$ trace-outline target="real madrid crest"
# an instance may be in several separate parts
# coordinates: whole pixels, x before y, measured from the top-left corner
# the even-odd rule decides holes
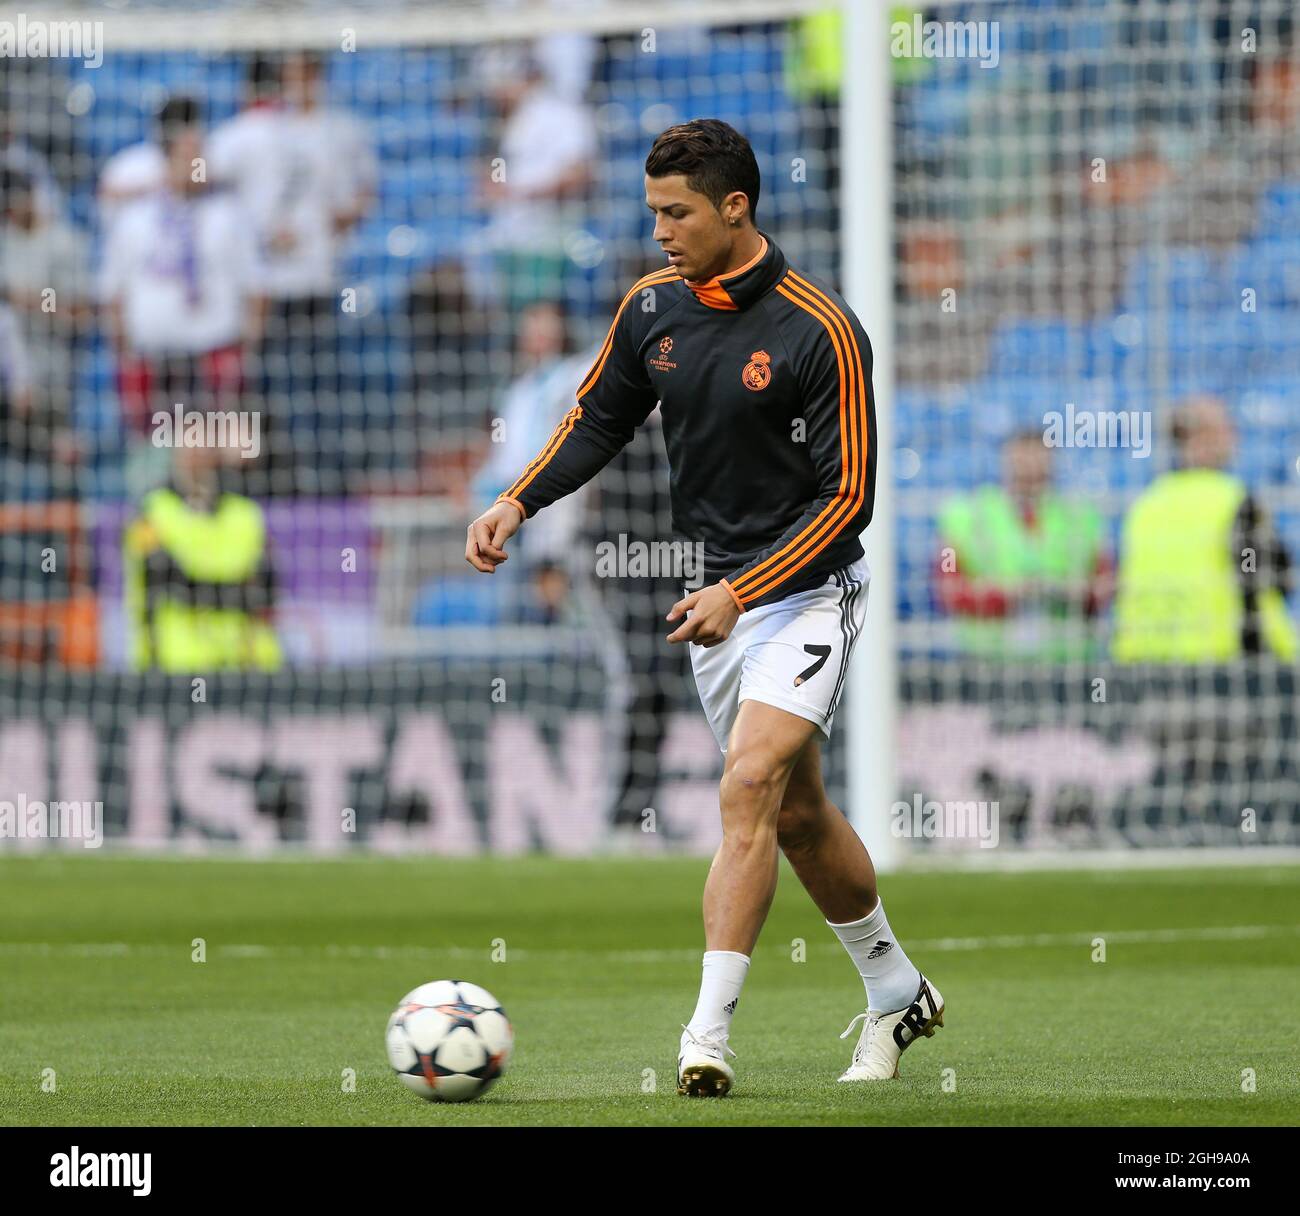
[[[753,353],[742,371],[742,381],[747,388],[756,391],[763,390],[771,381],[771,356],[766,352],[761,350]]]

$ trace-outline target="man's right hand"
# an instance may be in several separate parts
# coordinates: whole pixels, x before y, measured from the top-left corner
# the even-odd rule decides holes
[[[506,540],[516,532],[523,522],[523,518],[517,508],[504,501],[495,504],[469,525],[465,558],[477,571],[494,574],[495,567],[508,559],[503,547]]]

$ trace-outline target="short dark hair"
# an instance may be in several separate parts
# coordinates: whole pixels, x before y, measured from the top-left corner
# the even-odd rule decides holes
[[[760,189],[760,175],[756,157],[748,140],[730,125],[718,119],[697,119],[670,127],[657,137],[647,157],[644,172],[652,178],[678,174],[685,175],[689,190],[706,195],[717,209],[726,196],[733,191],[743,192],[748,197],[750,221],[755,223]]]
[[[16,166],[0,165],[0,207],[8,208],[20,198],[31,198],[35,192],[34,182],[30,174]]]
[[[257,53],[249,61],[246,68],[246,81],[249,92],[254,99],[262,99],[279,93],[282,81],[282,61],[279,55],[272,53]]]
[[[201,110],[199,102],[193,97],[186,95],[174,95],[169,97],[158,112],[156,120],[160,143],[169,146],[178,130],[198,125],[201,119]]]

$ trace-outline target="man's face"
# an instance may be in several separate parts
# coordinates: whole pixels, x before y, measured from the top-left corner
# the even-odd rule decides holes
[[[196,161],[202,157],[202,135],[199,127],[179,127],[170,133],[167,151],[168,181],[172,188],[180,192],[187,192],[195,188]]]
[[[1041,440],[1028,437],[1019,437],[1009,443],[1004,452],[1004,479],[1007,491],[1017,498],[1031,500],[1038,498],[1049,486],[1051,470],[1049,450]]]
[[[553,304],[540,303],[527,308],[521,319],[518,346],[520,355],[526,362],[539,363],[546,359],[556,357],[563,353],[565,332],[564,317]]]
[[[684,174],[653,178],[647,175],[645,179],[646,201],[655,218],[653,238],[668,255],[669,264],[688,281],[700,281],[712,278],[725,264],[732,245],[728,227],[719,211],[705,195],[689,190]]]
[[[319,93],[321,76],[320,65],[310,57],[299,55],[290,55],[285,61],[282,70],[282,89],[285,100],[289,105],[298,108],[309,108],[315,104]]]
[[[5,215],[8,222],[23,231],[29,231],[35,228],[37,223],[37,215],[33,195],[25,190],[13,193],[6,201]]]
[[[1180,452],[1183,467],[1221,469],[1231,464],[1235,447],[1236,438],[1231,416],[1218,399],[1205,398],[1190,402],[1182,407],[1185,429],[1185,435]]]

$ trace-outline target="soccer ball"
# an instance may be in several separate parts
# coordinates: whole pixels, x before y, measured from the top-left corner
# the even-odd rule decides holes
[[[503,1073],[513,1048],[513,1029],[497,999],[480,986],[460,980],[440,980],[420,985],[401,1000],[389,1019],[386,1036],[387,1056],[401,1083],[428,1101],[462,1102],[483,1094]]]

